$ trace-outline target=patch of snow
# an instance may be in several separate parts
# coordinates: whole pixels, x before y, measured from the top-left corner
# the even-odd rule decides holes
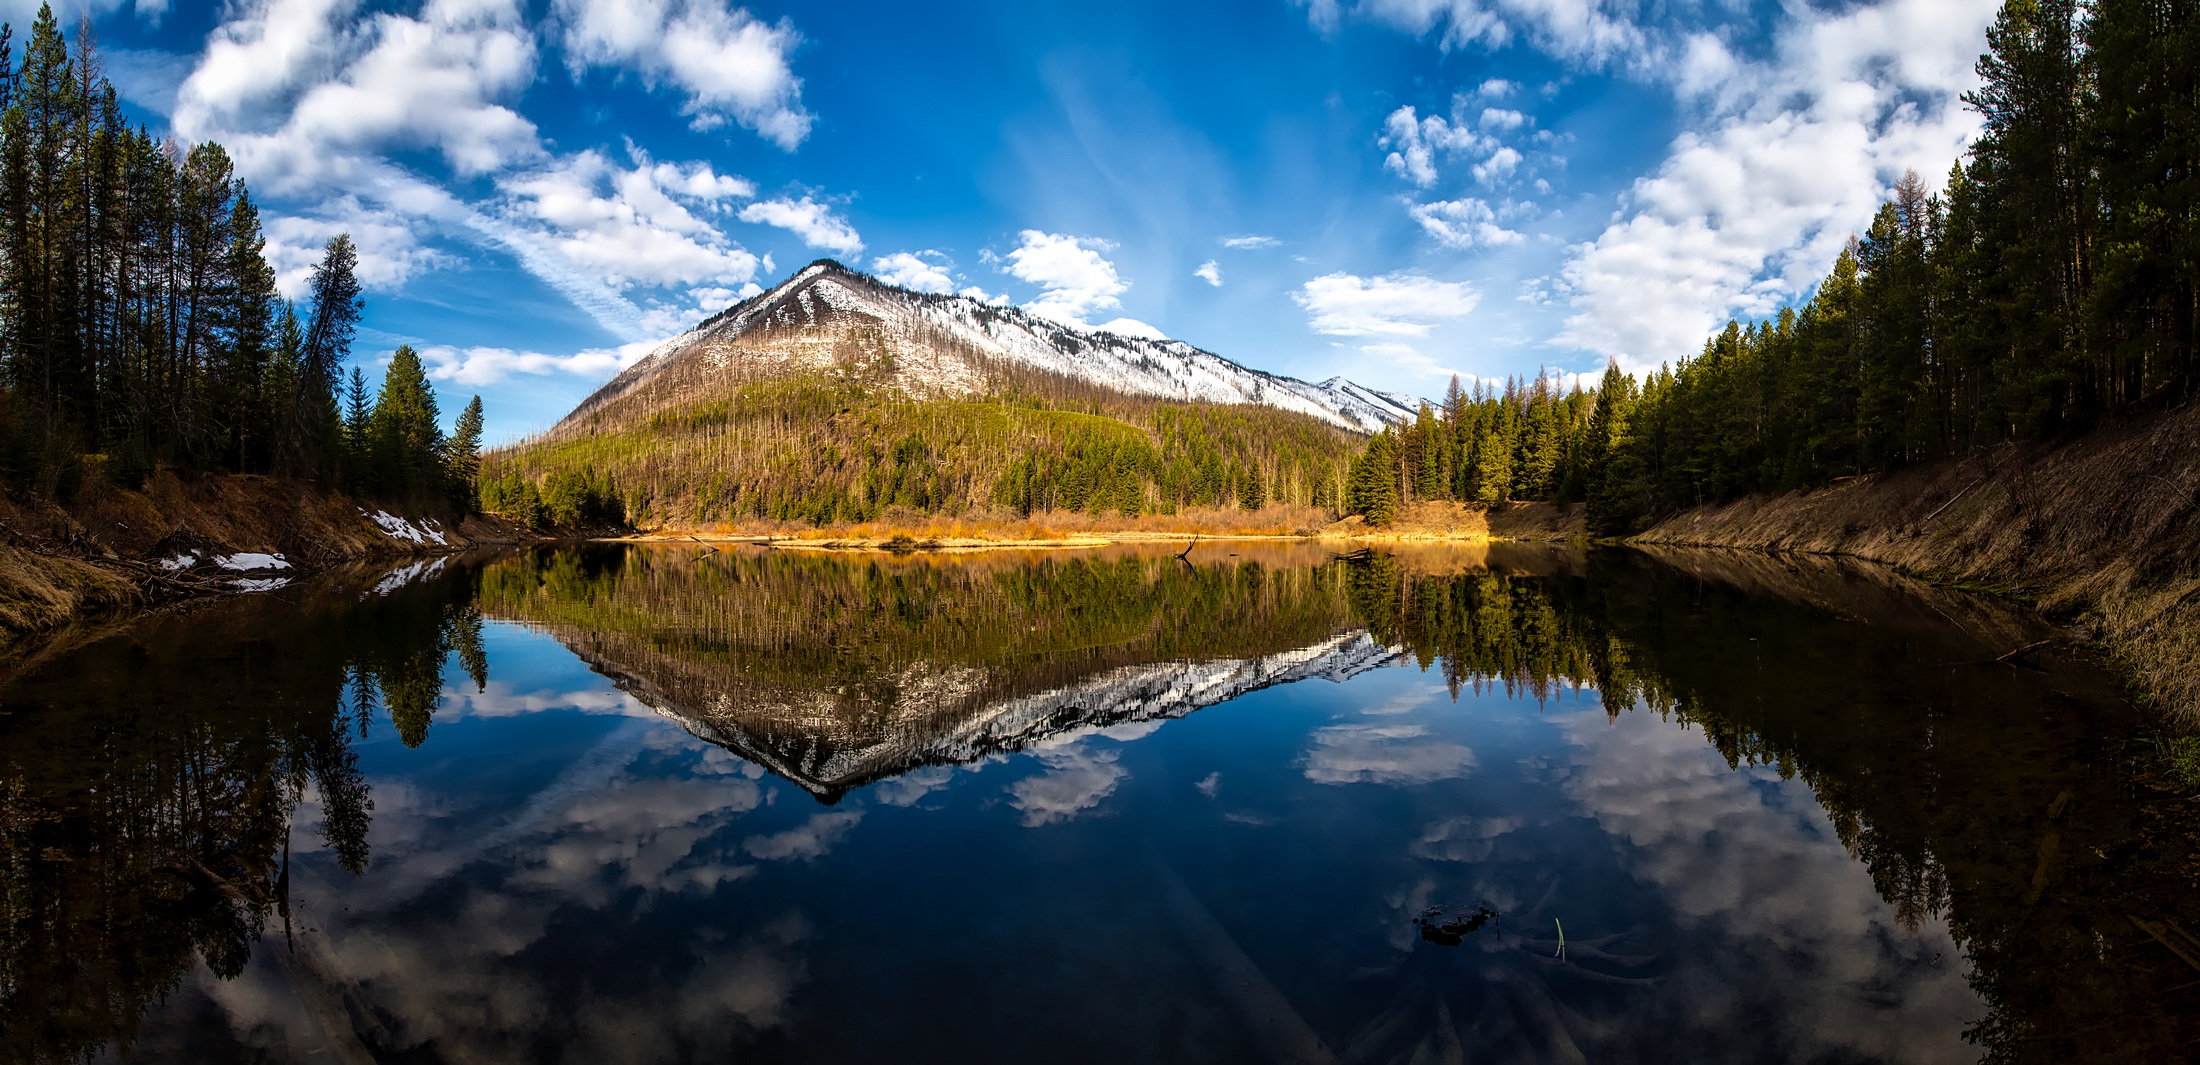
[[[160,560],[158,564],[164,569],[170,571],[176,571],[190,568],[198,562],[198,554],[188,552],[168,559]]]
[[[432,559],[414,561],[398,567],[385,574],[372,590],[361,598],[376,596],[385,596],[415,581],[434,577],[446,567],[447,559],[440,557]]]
[[[431,542],[440,546],[449,546],[448,539],[433,519],[427,519],[417,524],[379,509],[369,516],[363,509],[360,513],[370,518],[387,535],[395,539],[403,540],[423,546]]]
[[[224,569],[241,572],[289,569],[290,565],[281,554],[254,553],[244,552],[214,558],[214,563]]]
[[[230,584],[238,592],[255,593],[273,591],[287,586],[290,582],[290,578],[246,579],[233,579]]]

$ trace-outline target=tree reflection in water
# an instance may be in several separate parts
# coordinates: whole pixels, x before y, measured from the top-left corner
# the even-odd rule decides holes
[[[378,593],[336,584],[152,621],[35,667],[0,693],[0,842],[7,880],[0,902],[0,1060],[73,1060],[131,1039],[140,1014],[201,958],[216,976],[233,977],[282,914],[291,823],[316,817],[337,865],[364,872],[372,801],[351,744],[382,719],[409,748],[428,743],[448,661],[484,686],[483,614],[546,630],[636,698],[831,803],[864,784],[1022,748],[1072,731],[1182,714],[1261,686],[1405,661],[1440,675],[1454,696],[1492,686],[1529,698],[1592,688],[1610,716],[1646,714],[1698,730],[1731,768],[1763,767],[1807,786],[1901,924],[1945,919],[1987,1010],[1968,1033],[1992,1061],[2180,1061],[2200,1036],[2199,973],[2167,945],[2200,928],[2200,807],[2167,789],[2144,750],[2147,723],[2080,658],[2049,652],[2039,673],[1992,662],[2038,635],[2025,614],[1862,570],[1755,557],[1499,547],[1477,554],[1372,552],[1341,562],[1311,545],[1180,562],[1164,550],[955,561],[625,549],[526,551]],[[1480,842],[1468,869],[1539,886],[1526,897],[1436,917],[1456,947],[1429,942],[1342,988],[1301,973],[1279,981],[1351,1003],[1328,1034],[1351,1060],[1402,1061],[1490,1052],[1522,1060],[1650,1056],[1628,1040],[1674,983],[1680,949],[1647,922],[1557,945],[1550,850],[1492,860]]]
[[[323,841],[345,871],[366,872],[372,799],[351,744],[384,712],[411,746],[424,742],[439,696],[443,661],[454,651],[478,685],[487,675],[470,580],[413,583],[361,599],[357,588],[324,589],[302,603],[267,596],[153,620],[27,670],[0,694],[0,945],[0,1061],[71,1061],[130,1039],[145,1008],[170,993],[197,959],[225,980],[240,974],[271,920],[287,920],[289,837],[302,805],[317,806]]]
[[[1569,685],[1596,689],[1610,714],[1646,711],[1700,730],[1732,767],[1765,766],[1808,784],[1846,847],[1907,927],[1942,916],[1970,963],[1970,982],[1989,1010],[1966,1034],[1990,1061],[2182,1061],[2200,1049],[2200,969],[2171,946],[2181,930],[2200,929],[2200,805],[2169,786],[2142,744],[2150,723],[2085,662],[2066,659],[2044,673],[2011,668],[1993,659],[2038,635],[2028,615],[1856,566],[1806,565],[1755,555],[1610,551],[1525,563],[1526,572],[1420,576],[1398,558],[1379,555],[1358,563],[1349,584],[1354,608],[1381,640],[1401,647],[1453,687],[1493,682],[1538,695]],[[1516,996],[1514,1016],[1543,1017],[1546,1046],[1583,1026],[1516,999],[1532,965],[1495,980]],[[1871,625],[1826,625],[1827,615],[1871,619]],[[1478,971],[1465,985],[1490,985],[1496,974]],[[1568,957],[1594,957],[1570,943]]]

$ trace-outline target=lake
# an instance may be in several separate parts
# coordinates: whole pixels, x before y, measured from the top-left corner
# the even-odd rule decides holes
[[[700,545],[544,547],[345,573],[74,636],[0,674],[0,1059],[7,1061],[1671,1061],[2179,1061],[2200,1049],[2200,806],[2149,769],[2150,720],[2092,655],[2063,643],[1997,662],[2053,631],[2019,609],[1853,564],[1747,555],[1501,545],[1383,550],[1208,541],[1194,546],[894,557]]]

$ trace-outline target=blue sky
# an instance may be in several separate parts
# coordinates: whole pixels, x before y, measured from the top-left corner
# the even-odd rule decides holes
[[[356,360],[371,368],[401,341],[423,349],[448,412],[479,391],[496,439],[543,427],[653,343],[824,255],[927,290],[968,291],[1070,321],[1176,336],[1260,369],[1438,396],[1449,374],[1596,373],[1610,357],[1637,369],[1688,354],[1728,315],[1760,316],[1802,296],[1905,168],[1939,182],[1976,125],[1960,103],[1995,5],[1991,0],[1246,0],[1240,3],[730,3],[725,0],[236,0],[218,5],[91,0],[112,77],[143,120],[185,139],[227,144],[266,212],[272,259],[294,289],[330,234],[349,230],[362,247],[369,309]],[[0,0],[18,27],[36,6]]]

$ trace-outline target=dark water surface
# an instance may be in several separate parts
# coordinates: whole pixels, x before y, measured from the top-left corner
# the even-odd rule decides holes
[[[1379,553],[1206,544],[1182,562],[1165,549],[910,558],[616,546],[531,551],[333,578],[154,619],[14,668],[0,683],[0,1060],[557,1062],[760,1061],[2181,1061],[2200,1053],[2199,808],[2138,769],[2148,722],[2082,654],[2048,649],[2013,667],[1992,659],[2044,635],[2035,618],[1859,569],[1754,558],[1510,547]]]

